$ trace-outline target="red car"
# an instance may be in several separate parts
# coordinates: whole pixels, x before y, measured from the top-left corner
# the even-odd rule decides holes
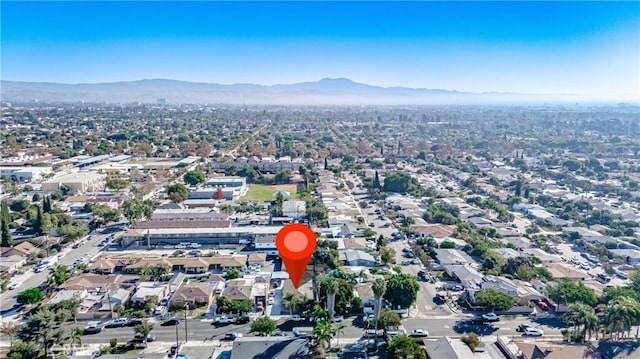
[[[537,305],[540,309],[545,311],[549,309],[548,305],[544,302],[543,301],[539,301],[536,303]]]

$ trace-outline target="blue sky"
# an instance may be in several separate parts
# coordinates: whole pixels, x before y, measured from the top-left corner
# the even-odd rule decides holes
[[[531,93],[567,93],[596,98],[640,100],[640,2],[448,2],[324,2],[110,2],[17,2],[1,1],[1,79],[12,80],[78,83],[163,78],[202,82],[275,84],[318,80],[325,77],[346,77],[355,81],[376,85],[452,89],[464,91],[505,91]]]

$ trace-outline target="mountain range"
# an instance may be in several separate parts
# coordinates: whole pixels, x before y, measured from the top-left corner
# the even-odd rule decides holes
[[[124,82],[71,84],[38,82],[0,81],[0,97],[3,101],[18,102],[72,103],[76,102],[105,103],[130,103],[134,102],[155,103],[161,98],[170,104],[257,104],[280,105],[426,105],[449,104],[522,104],[575,101],[574,96],[558,95],[541,95],[489,92],[475,93],[450,90],[398,87],[381,87],[358,83],[346,78],[326,78],[318,81],[275,85],[201,83],[162,79],[150,79]]]

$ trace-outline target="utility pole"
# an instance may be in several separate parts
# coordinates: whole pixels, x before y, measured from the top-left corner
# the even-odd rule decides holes
[[[185,312],[184,316],[185,318],[185,343],[189,342],[188,341],[188,326],[187,315],[189,308],[189,304],[187,303],[185,303]]]

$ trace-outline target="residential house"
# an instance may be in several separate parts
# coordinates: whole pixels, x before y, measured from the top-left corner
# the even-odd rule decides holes
[[[374,294],[372,288],[372,282],[365,282],[363,283],[359,283],[354,286],[354,291],[356,295],[360,298],[362,302],[364,307],[368,307],[373,308],[375,305],[375,299]]]
[[[282,205],[282,212],[283,216],[292,218],[298,220],[302,219],[306,214],[306,202],[301,200],[285,200]]]
[[[541,260],[542,264],[545,265],[553,263],[559,263],[563,261],[559,256],[550,254],[546,252],[539,248],[526,248],[521,252],[526,256],[534,256]]]
[[[590,275],[582,271],[576,269],[564,263],[549,263],[546,267],[554,278],[567,278],[576,281],[583,281],[589,279]]]
[[[168,285],[162,283],[154,282],[142,282],[138,284],[137,288],[132,295],[130,299],[131,303],[136,303],[143,304],[148,302],[155,303],[160,302],[163,298],[169,294],[169,289]]]
[[[190,283],[181,286],[173,295],[169,304],[170,308],[177,309],[184,308],[187,303],[191,309],[204,306],[208,306],[213,303],[214,293],[214,287],[209,283]]]
[[[456,230],[456,226],[452,225],[434,224],[426,224],[428,225],[416,226],[410,226],[411,231],[415,233],[416,236],[423,238],[429,236],[436,238],[451,237]]]
[[[466,258],[464,258],[461,252],[455,249],[434,249],[438,263],[444,266],[447,265],[462,265],[470,263]]]
[[[375,267],[376,262],[372,255],[366,252],[358,250],[352,250],[347,249],[339,251],[340,259],[350,266],[354,266]]]
[[[519,287],[509,279],[501,276],[485,275],[480,284],[480,288],[484,290],[488,289],[492,289],[509,295],[513,297],[518,297],[519,293],[518,289]]]
[[[480,273],[475,269],[469,265],[465,264],[466,265],[444,265],[443,267],[449,276],[453,277],[458,279],[465,288],[478,288],[482,282],[484,275]]]
[[[0,262],[0,273],[13,273],[19,270],[19,268],[23,266],[27,261],[27,257],[20,255],[11,255],[7,256],[2,256],[2,260]]]
[[[1,256],[5,258],[7,257],[16,255],[28,258],[30,255],[39,253],[41,251],[37,247],[30,242],[24,241],[12,247],[0,247]]]
[[[521,359],[572,359],[576,358],[587,359],[599,359],[604,357],[592,347],[576,344],[560,344],[542,343],[520,342],[514,342],[516,348],[518,349],[514,352],[509,351],[509,354]]]
[[[369,248],[366,240],[367,239],[359,237],[361,238],[346,238],[342,239],[343,245],[344,245],[344,249],[355,250],[361,250],[359,251],[368,250]]]
[[[424,346],[427,353],[427,359],[441,359],[445,358],[450,359],[474,359],[476,358],[474,354],[467,345],[463,343],[460,339],[453,339],[445,336],[435,340],[424,340]]]
[[[621,257],[625,260],[626,264],[630,265],[635,266],[640,264],[640,250],[630,249],[610,249],[609,251],[612,255],[616,256]]]
[[[250,266],[254,265],[258,265],[263,266],[265,263],[267,254],[265,253],[252,253],[248,255],[247,260],[247,264]]]

